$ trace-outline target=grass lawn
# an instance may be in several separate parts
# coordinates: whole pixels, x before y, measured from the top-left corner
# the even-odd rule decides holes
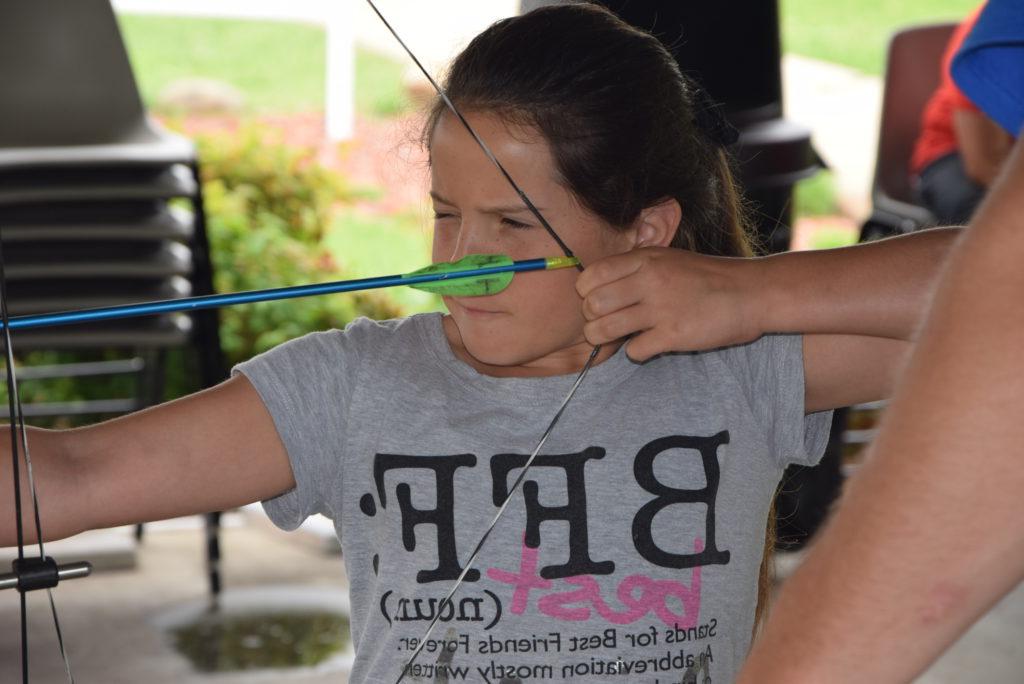
[[[347,278],[360,278],[408,272],[431,263],[431,226],[425,215],[421,216],[414,211],[391,215],[364,212],[356,208],[345,207],[340,209],[325,239],[326,244]],[[408,313],[441,310],[441,299],[435,295],[405,287],[389,288],[388,295]]]
[[[838,210],[834,178],[829,170],[822,170],[810,178],[796,184],[793,199],[793,211],[796,216],[817,216],[835,214]]]
[[[150,106],[165,86],[178,79],[193,77],[211,78],[229,83],[244,94],[249,108],[253,113],[282,113],[324,110],[325,32],[322,27],[300,23],[120,14],[119,20],[144,100]],[[391,59],[359,48],[356,58],[356,108],[362,115],[387,116],[407,107],[401,80],[403,65]]]
[[[150,106],[164,87],[178,79],[198,76],[227,82],[244,93],[250,113],[279,113],[321,111],[324,105],[325,33],[322,27],[301,23],[121,14],[119,19],[144,99]],[[878,74],[882,67],[885,44],[893,28],[910,23],[962,17],[976,2],[971,0],[780,0],[785,49]],[[381,254],[387,254],[390,270],[412,269],[429,262],[428,229],[419,227],[422,221],[410,215],[391,217],[362,215],[354,210],[345,210],[331,230],[331,248],[352,278],[380,274]],[[363,116],[387,116],[409,108],[402,86],[403,63],[360,49],[356,61],[356,107]],[[823,215],[835,212],[835,190],[828,172],[798,185],[794,200],[796,215]],[[416,310],[435,307],[435,302],[424,294],[411,291],[397,294],[402,303]]]
[[[784,51],[850,66],[868,74],[881,75],[884,66],[885,52],[891,34],[899,28],[914,24],[961,20],[975,7],[980,4],[980,0],[780,0],[781,30]]]

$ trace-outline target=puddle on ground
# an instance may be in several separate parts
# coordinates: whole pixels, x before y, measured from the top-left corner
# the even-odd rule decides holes
[[[217,672],[272,668],[283,668],[315,666],[346,649],[349,636],[348,620],[345,616],[326,612],[275,612],[267,614],[228,615],[221,613],[207,613],[193,623],[175,628],[172,632],[176,649],[188,658],[197,671]]]

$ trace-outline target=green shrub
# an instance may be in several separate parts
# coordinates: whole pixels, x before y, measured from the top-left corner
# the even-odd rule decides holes
[[[324,239],[333,221],[336,207],[366,194],[350,187],[340,175],[318,163],[312,150],[298,149],[275,142],[264,129],[249,126],[236,136],[205,136],[199,140],[208,235],[217,291],[227,293],[350,278],[333,259]],[[404,310],[386,293],[370,291],[226,307],[220,311],[221,344],[227,363],[231,365],[310,331],[341,327],[360,315],[380,319],[401,316]],[[131,376],[33,381],[22,385],[22,403],[70,401],[132,396],[134,390]],[[166,361],[165,399],[198,389],[195,362],[173,349]],[[19,355],[20,363],[31,366],[124,357],[115,350],[99,350],[86,353],[42,351]],[[92,421],[82,418],[71,420],[35,420],[33,425],[68,426]],[[6,403],[6,388],[0,388],[0,400]]]
[[[359,195],[338,174],[317,163],[313,152],[267,142],[266,133],[251,127],[235,138],[201,138],[199,142],[204,176],[203,184],[216,287],[219,292],[233,292],[341,279],[345,277],[323,242],[336,203],[350,201]],[[313,297],[232,307],[220,310],[222,347],[231,364],[310,331],[342,326],[361,315],[385,319],[402,313],[385,293],[368,292]]]

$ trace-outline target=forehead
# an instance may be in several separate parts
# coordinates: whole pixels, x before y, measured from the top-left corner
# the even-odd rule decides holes
[[[517,124],[490,112],[467,111],[463,113],[472,128],[506,169],[529,195],[529,190],[525,186],[528,180],[539,180],[547,184],[555,179],[555,166],[549,145],[536,128]],[[480,182],[499,181],[507,186],[508,182],[458,119],[449,112],[445,112],[438,118],[429,138],[431,171],[435,183],[453,175],[469,176]]]

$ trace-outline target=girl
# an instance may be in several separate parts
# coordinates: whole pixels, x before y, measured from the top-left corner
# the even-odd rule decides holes
[[[446,299],[450,313],[379,322],[359,319],[344,330],[311,334],[242,364],[220,387],[142,413],[80,430],[31,433],[47,536],[58,538],[88,529],[231,508],[260,499],[276,524],[290,530],[316,512],[332,518],[343,544],[351,590],[356,682],[393,682],[400,676],[427,681],[531,681],[730,682],[747,651],[757,606],[767,513],[785,465],[816,462],[825,446],[831,408],[886,395],[952,237],[943,230],[830,253],[751,259],[729,161],[691,85],[659,42],[598,8],[574,5],[547,8],[499,22],[475,39],[452,65],[446,86],[452,99],[563,240],[588,267],[581,276],[567,270],[521,276],[496,296]],[[451,261],[470,253],[502,253],[518,258],[558,255],[558,245],[452,114],[436,104],[426,125],[435,212],[434,259]],[[452,602],[439,605],[596,343],[599,356]],[[410,664],[428,622],[439,613],[439,628]],[[14,532],[4,518],[0,544],[13,544]]]

